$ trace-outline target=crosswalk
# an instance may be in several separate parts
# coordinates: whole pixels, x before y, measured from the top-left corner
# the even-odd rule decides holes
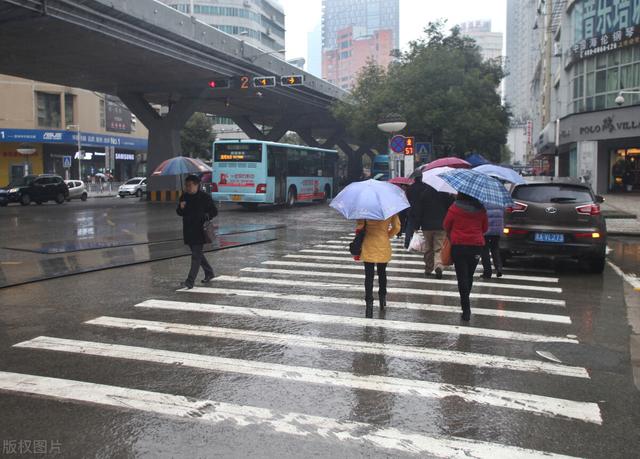
[[[603,423],[599,397],[590,397],[591,374],[587,368],[544,359],[534,351],[537,344],[579,345],[567,307],[567,295],[554,272],[509,270],[502,279],[475,281],[471,324],[460,323],[455,273],[448,268],[442,280],[424,277],[422,255],[405,252],[401,240],[393,240],[394,258],[389,267],[388,308],[372,319],[364,319],[363,266],[353,261],[346,248],[352,235],[333,226],[326,240],[217,278],[208,286],[177,290],[169,299],[151,298],[133,305],[121,314],[95,317],[83,323],[84,336],[39,336],[14,344],[15,350],[79,358],[98,364],[102,361],[129,362],[234,376],[234,389],[240,392],[235,400],[215,399],[206,392],[199,398],[169,391],[149,390],[94,382],[0,371],[0,393],[42,397],[59,402],[87,404],[106,409],[132,411],[214,425],[230,422],[237,426],[267,429],[276,437],[306,438],[364,448],[382,455],[507,458],[520,457],[570,457],[555,452],[526,447],[532,443],[514,432],[498,440],[434,433],[445,428],[429,430],[379,422],[361,413],[350,418],[328,416],[300,402],[296,411],[297,393],[329,389],[346,401],[355,396],[374,400],[386,394],[414,401],[429,410],[454,399],[467,412],[490,410],[496,416],[521,416],[524,423],[534,422],[552,432],[557,428],[599,428]],[[242,399],[255,400],[254,387],[273,388],[285,383],[292,392],[285,409],[242,403]],[[184,343],[196,339],[208,343],[206,352],[195,352]],[[566,384],[574,384],[582,389],[573,396],[567,396]],[[365,365],[365,372],[354,362],[383,361],[384,365]],[[154,339],[148,342],[134,339],[141,331]],[[525,384],[532,377],[545,385]],[[500,383],[494,384],[490,375],[498,375]],[[101,334],[100,330],[116,331],[115,335]],[[458,377],[473,372],[477,377]]]

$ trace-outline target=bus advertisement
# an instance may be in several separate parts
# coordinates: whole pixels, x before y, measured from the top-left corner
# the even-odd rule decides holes
[[[299,202],[325,201],[333,197],[337,160],[337,151],[296,145],[254,140],[223,140],[214,142],[213,153],[212,198],[217,201],[237,203],[249,208],[255,208],[260,204],[285,204],[290,207]]]

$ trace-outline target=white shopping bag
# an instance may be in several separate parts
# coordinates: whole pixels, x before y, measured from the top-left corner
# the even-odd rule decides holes
[[[422,231],[418,230],[419,231],[415,231],[410,242],[408,249],[413,252],[417,252],[424,253],[426,249],[425,240]]]

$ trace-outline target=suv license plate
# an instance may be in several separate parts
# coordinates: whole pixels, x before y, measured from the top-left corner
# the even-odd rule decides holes
[[[231,198],[232,201],[237,202],[241,201],[242,199],[243,198],[239,195],[232,195]]]
[[[534,238],[535,242],[554,243],[564,243],[564,235],[556,233],[535,233]]]

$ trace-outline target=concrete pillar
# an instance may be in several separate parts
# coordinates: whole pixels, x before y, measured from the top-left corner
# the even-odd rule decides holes
[[[152,173],[163,161],[181,155],[180,133],[186,122],[196,110],[199,103],[199,97],[178,100],[170,105],[168,113],[163,116],[153,109],[141,93],[119,93],[118,96],[149,130],[147,164],[147,195],[149,199],[153,198],[156,192],[168,190],[176,190],[180,188],[180,177],[151,177]]]

